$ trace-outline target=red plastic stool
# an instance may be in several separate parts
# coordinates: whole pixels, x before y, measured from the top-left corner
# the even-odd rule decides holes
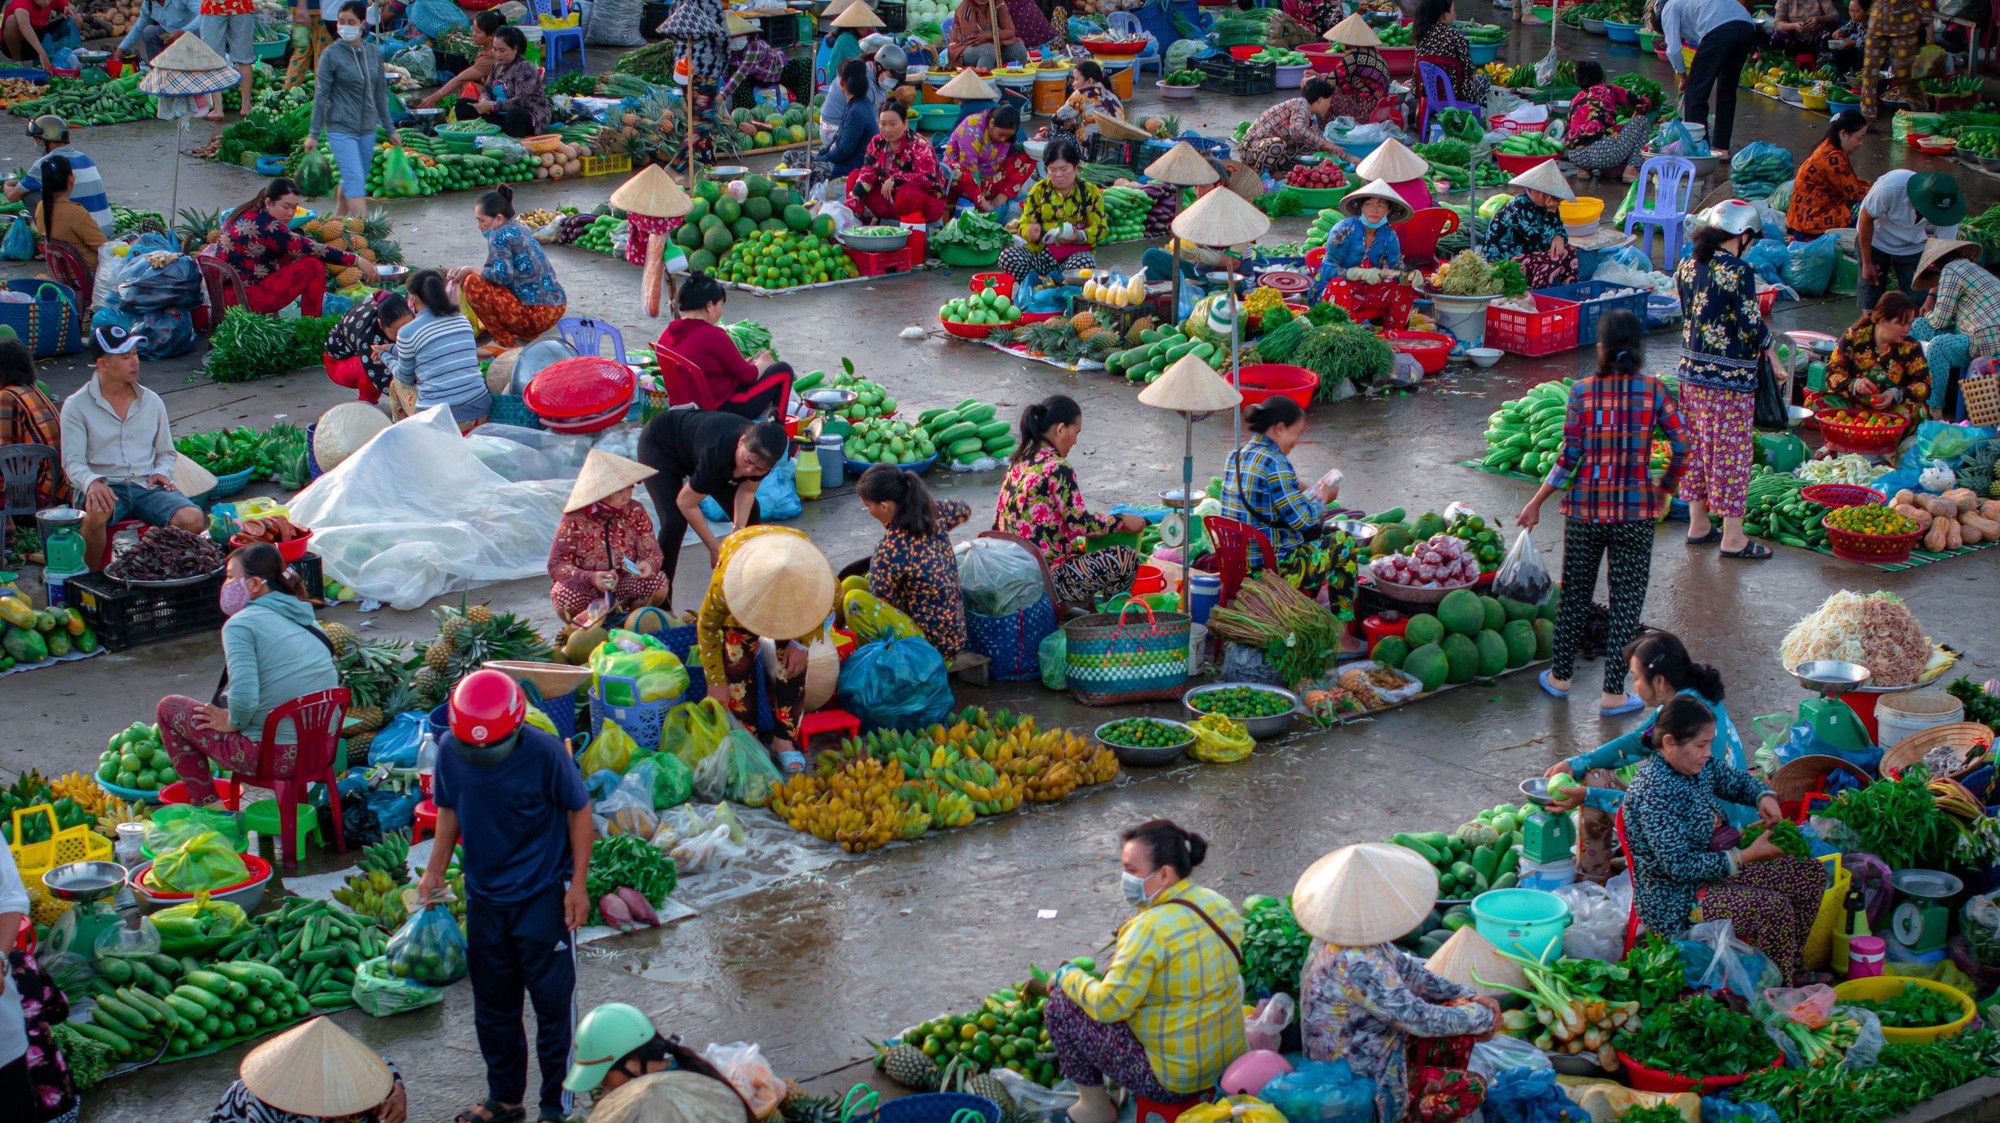
[[[143,530],[148,524],[139,519],[127,519],[108,524],[105,531],[103,545],[97,558],[95,568],[101,572],[112,559],[112,542],[118,532],[128,528],[138,528]]]
[[[809,746],[815,737],[822,734],[831,734],[841,737],[860,737],[861,725],[858,718],[839,707],[830,706],[805,715],[800,724],[800,735],[804,743],[798,747],[803,751]]]
[[[1195,1106],[1212,1102],[1214,1093],[1210,1090],[1202,1093],[1197,1098],[1173,1103],[1161,1103],[1136,1094],[1134,1098],[1135,1108],[1135,1123],[1174,1123],[1183,1112]]]
[[[413,820],[411,841],[412,845],[423,840],[428,835],[434,835],[438,812],[434,803],[429,799],[425,799],[417,805],[413,812]]]

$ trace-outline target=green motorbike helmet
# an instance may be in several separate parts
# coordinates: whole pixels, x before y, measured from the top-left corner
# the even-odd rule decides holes
[[[607,1003],[593,1009],[583,1017],[576,1030],[573,1049],[574,1062],[563,1086],[574,1094],[596,1091],[602,1084],[609,1069],[622,1058],[660,1035],[651,1022],[638,1008],[622,1003]]]

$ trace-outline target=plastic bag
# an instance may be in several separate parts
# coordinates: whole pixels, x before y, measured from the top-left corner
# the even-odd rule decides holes
[[[1730,178],[1737,197],[1748,200],[1764,200],[1782,183],[1791,181],[1795,174],[1795,159],[1786,149],[1765,141],[1754,141],[1735,152],[1730,159]]]
[[[1525,1039],[1502,1033],[1484,1041],[1476,1042],[1467,1067],[1490,1081],[1500,1073],[1516,1070],[1533,1071],[1553,1071],[1553,1065],[1548,1056]]]
[[[1795,988],[1776,988],[1763,992],[1763,1002],[1770,1016],[1763,1018],[1769,1025],[1772,1018],[1782,1018],[1810,1029],[1816,1029],[1825,1024],[1837,1000],[1833,987],[1822,984],[1814,984]]]
[[[9,227],[4,239],[0,239],[0,260],[27,261],[34,258],[37,245],[37,237],[29,220],[24,217],[16,217]]]
[[[240,839],[241,831],[233,814],[208,808],[187,808],[176,816],[148,820],[145,825],[145,848],[157,855],[181,845],[197,834],[207,831],[221,834],[227,839]]]
[[[623,775],[639,748],[633,738],[614,721],[606,719],[602,724],[601,730],[578,759],[578,766],[587,775],[606,770]]]
[[[886,636],[855,649],[842,666],[837,689],[841,707],[861,720],[864,727],[915,730],[940,722],[954,707],[945,660],[929,642],[920,638]]]
[[[649,759],[632,766],[609,795],[593,800],[591,811],[598,836],[635,835],[649,840],[660,826],[652,801],[653,769]],[[606,728],[616,728],[609,723]]]
[[[1523,528],[1506,554],[1491,587],[1494,596],[1510,598],[1531,605],[1540,605],[1553,583],[1539,558],[1539,554],[1532,541],[1530,529]]]
[[[712,698],[705,696],[697,702],[684,703],[671,709],[664,720],[659,751],[673,754],[691,769],[722,746],[733,720],[724,708]]]
[[[1625,931],[1631,908],[1632,897],[1629,877],[1622,875],[1603,886],[1587,882],[1577,882],[1552,890],[1569,906],[1572,922],[1563,935],[1563,954],[1570,958],[1615,962],[1623,958]]]
[[[1961,931],[1972,955],[1978,963],[1991,967],[2000,967],[2000,908],[1992,894],[1977,894],[1967,899],[1961,911]]]
[[[455,29],[468,29],[470,25],[469,17],[458,5],[450,0],[415,0],[406,9],[406,18],[411,25],[428,39],[435,40],[448,31]]]
[[[1693,925],[1675,944],[1681,956],[1688,985],[1703,990],[1726,989],[1739,996],[1751,996],[1782,983],[1775,968],[1759,951],[1735,938],[1732,922],[1726,918]]]
[[[99,259],[92,290],[92,309],[102,308],[115,297],[118,285],[130,263],[129,247],[121,243],[108,243],[100,247]]]
[[[395,768],[414,768],[427,720],[426,713],[412,710],[397,715],[389,721],[369,744],[368,761],[369,766],[387,766]]]
[[[669,856],[674,859],[678,873],[684,877],[700,873],[704,870],[725,865],[747,855],[747,847],[731,839],[731,828],[727,825],[718,825],[694,837],[674,840],[669,849]],[[654,844],[659,845],[657,835]]]
[[[1753,244],[1743,256],[1743,260],[1750,265],[1760,280],[1773,284],[1784,283],[1784,270],[1790,262],[1790,256],[1784,244],[1762,240]]]
[[[160,950],[171,957],[192,956],[199,958],[208,956],[233,940],[248,928],[249,920],[243,909],[232,902],[212,899],[207,891],[198,892],[194,901],[165,909],[152,915],[151,919],[160,940]]]
[[[385,155],[381,180],[381,193],[384,197],[399,198],[417,197],[422,194],[422,188],[407,150],[401,147],[391,147]]]
[[[758,521],[766,523],[789,520],[803,514],[802,502],[797,494],[795,462],[789,458],[778,462],[756,487],[756,504]],[[701,507],[703,514],[712,522],[727,522],[731,517],[712,496],[704,498]]]
[[[1782,280],[1803,296],[1823,296],[1832,283],[1834,272],[1841,258],[1838,236],[1828,233],[1806,242],[1792,244],[1788,249],[1788,261],[1783,270]]]
[[[1255,1096],[1235,1095],[1191,1107],[1181,1113],[1182,1123],[1287,1123],[1285,1117],[1269,1104]]]
[[[677,699],[686,693],[690,680],[681,659],[654,635],[614,628],[590,657],[589,664],[596,678],[594,684],[600,696],[610,705],[621,706]]]
[[[221,835],[213,831],[202,831],[179,846],[157,854],[147,878],[149,886],[169,891],[191,893],[235,886],[249,879],[248,869],[242,858]]]
[[[388,971],[396,978],[432,987],[447,986],[464,977],[468,971],[465,940],[448,908],[441,903],[428,906],[412,916],[390,937],[386,949]]]
[[[711,753],[694,767],[692,775],[693,790],[696,797],[707,802],[733,801],[754,807],[764,807],[770,800],[771,790],[782,778],[763,745],[731,717],[731,727],[720,751]]]
[[[1798,722],[1784,727],[1784,734],[1776,739],[1766,735],[1765,748],[1769,750],[1775,763],[1781,765],[1804,756],[1821,755],[1835,756],[1872,775],[1877,771],[1882,755],[1882,748],[1872,745],[1864,749],[1850,751],[1819,738],[1810,723]],[[1788,721],[1794,714],[1763,715],[1752,719],[1753,728],[1762,733],[1769,729],[1771,720]]]
[[[1283,682],[1281,677],[1271,666],[1261,649],[1232,641],[1225,642],[1219,675],[1220,681],[1258,683],[1283,687],[1288,685]]]
[[[301,160],[297,181],[302,197],[317,198],[331,193],[334,188],[333,168],[322,147],[317,146],[311,151],[306,153]]]
[[[983,616],[1008,617],[1026,609],[1045,595],[1040,561],[1017,543],[1001,539],[977,538],[956,547],[958,571],[967,610]]]
[[[1233,763],[1247,758],[1255,751],[1256,741],[1241,723],[1222,715],[1210,715],[1221,719],[1215,722],[1205,718],[1191,726],[1196,736],[1195,744],[1188,750],[1188,755],[1203,763]]]
[[[1941,421],[1925,421],[1918,426],[1914,443],[1905,451],[1901,467],[1920,469],[1941,460],[1948,467],[1956,469],[1962,457],[1984,441],[1993,439],[2000,430],[1987,426],[1959,425]]]
[[[1486,1097],[1480,1108],[1487,1123],[1569,1123],[1580,1115],[1577,1104],[1557,1085],[1553,1069],[1509,1068],[1498,1070],[1488,1082]]]
[[[1711,1096],[1701,1098],[1701,1123],[1782,1123],[1781,1117],[1768,1105],[1756,1102],[1741,1103],[1725,1096]]]
[[[1042,639],[1038,647],[1038,659],[1043,685],[1050,690],[1060,692],[1067,689],[1066,659],[1066,634],[1059,628]]]
[[[1373,1123],[1375,1116],[1374,1081],[1355,1075],[1345,1060],[1331,1062],[1305,1061],[1292,1072],[1278,1076],[1264,1087],[1261,1097],[1285,1116],[1289,1123]]]
[[[1245,1025],[1247,1048],[1253,1050],[1279,1051],[1284,1030],[1291,1022],[1296,1011],[1296,1004],[1290,995],[1279,993],[1259,1002],[1252,1013],[1246,1016]]]
[[[363,961],[355,967],[355,981],[352,986],[351,995],[356,1005],[372,1016],[387,1017],[442,1002],[445,996],[444,989],[414,983],[394,976],[390,971],[386,956]]]
[[[1880,1050],[1886,1042],[1878,1016],[1873,1011],[1849,1005],[1835,1005],[1828,1015],[1833,1018],[1848,1017],[1859,1025],[1857,1041],[1845,1051],[1839,1064],[1842,1069],[1860,1070],[1874,1067],[1878,1063]],[[1783,1031],[1771,1031],[1770,1036],[1778,1045],[1788,1068],[1805,1068],[1807,1064],[1795,1041]]]
[[[788,1094],[786,1087],[762,1055],[759,1046],[753,1043],[738,1042],[725,1045],[711,1044],[701,1053],[743,1097],[750,1107],[752,1115],[760,1119],[771,1113]]]
[[[650,765],[652,807],[656,809],[664,809],[684,803],[691,797],[692,786],[691,771],[688,765],[677,756],[665,751],[634,757],[628,769],[636,772],[642,765]]]
[[[420,44],[397,53],[388,61],[405,69],[419,86],[430,86],[438,84],[435,55],[429,44]]]

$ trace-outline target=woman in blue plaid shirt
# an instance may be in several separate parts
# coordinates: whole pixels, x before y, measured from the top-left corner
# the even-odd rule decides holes
[[[1337,497],[1337,484],[1325,478],[1308,490],[1301,486],[1287,455],[1302,439],[1306,426],[1304,411],[1290,398],[1275,396],[1244,410],[1244,422],[1255,434],[1227,459],[1222,478],[1222,515],[1259,529],[1268,537],[1277,556],[1275,565],[1286,581],[1311,597],[1330,582],[1328,606],[1343,619],[1351,619],[1359,553],[1351,536],[1324,527],[1327,507]],[[1271,563],[1273,559],[1252,558],[1253,572]]]

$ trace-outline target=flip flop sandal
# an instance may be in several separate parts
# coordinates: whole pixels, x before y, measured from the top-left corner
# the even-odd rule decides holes
[[[1743,550],[1734,552],[1724,550],[1718,552],[1721,557],[1734,560],[1764,560],[1773,557],[1772,551],[1766,546],[1758,542],[1752,541]]]
[[[805,756],[799,750],[787,750],[778,754],[777,762],[781,771],[787,776],[803,774],[807,766]]]
[[[1718,542],[1724,537],[1723,532],[1719,527],[1711,526],[1710,532],[1700,537],[1685,536],[1685,544],[1690,547],[1706,545]]]
[[[455,1123],[521,1123],[526,1117],[524,1104],[508,1108],[491,1099],[478,1104],[472,1109],[462,1111],[455,1116]],[[485,1111],[485,1116],[474,1114],[474,1110]]]
[[[1551,685],[1550,671],[1544,670],[1538,673],[1537,681],[1541,689],[1552,698],[1565,699],[1569,696],[1567,690],[1559,690]]]
[[[1641,698],[1634,694],[1628,692],[1625,696],[1625,700],[1618,705],[1608,709],[1600,707],[1599,712],[1601,718],[1610,718],[1635,712],[1643,708],[1645,704]]]

